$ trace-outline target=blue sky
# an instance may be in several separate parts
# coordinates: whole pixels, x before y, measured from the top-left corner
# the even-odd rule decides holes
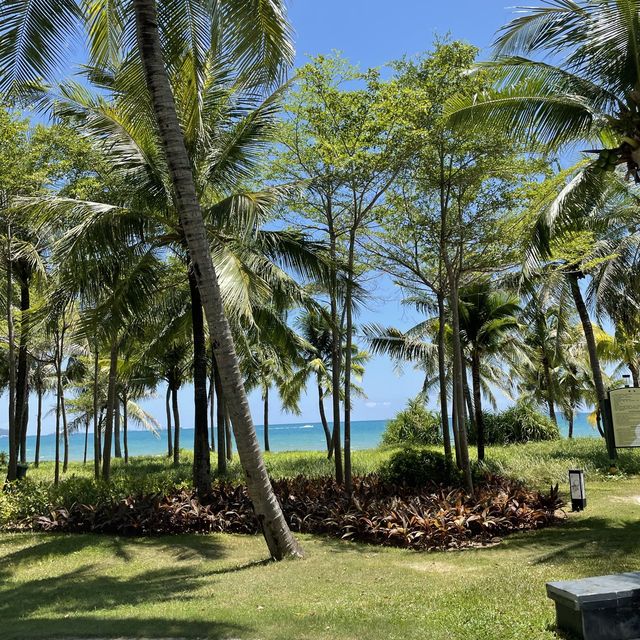
[[[364,67],[380,66],[404,55],[414,55],[429,49],[436,35],[449,35],[453,38],[466,40],[481,48],[481,56],[488,56],[495,32],[513,16],[513,10],[502,0],[458,0],[454,3],[439,2],[432,0],[397,0],[392,4],[379,0],[289,0],[289,10],[296,36],[297,64],[303,64],[309,56],[339,50],[350,61]],[[421,387],[422,377],[407,366],[401,378],[387,358],[374,358],[368,365],[363,385],[368,397],[354,402],[353,420],[366,420],[392,417]],[[409,309],[402,307],[400,294],[385,277],[372,281],[372,300],[357,322],[374,322],[406,328],[420,318]],[[301,403],[302,415],[298,417],[282,413],[275,397],[271,402],[271,422],[318,422],[317,399],[313,392]],[[182,425],[191,428],[193,416],[192,387],[185,387],[180,394]],[[145,401],[145,407],[164,424],[164,393],[156,399]],[[261,422],[261,401],[256,393],[250,399],[256,422]],[[53,431],[53,417],[44,419],[44,432]],[[35,406],[31,407],[30,433],[34,431]],[[0,428],[6,428],[6,411],[4,407],[0,418]]]

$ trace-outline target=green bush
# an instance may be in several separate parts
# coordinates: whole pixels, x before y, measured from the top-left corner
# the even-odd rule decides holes
[[[440,415],[426,408],[421,398],[415,398],[408,402],[407,408],[398,413],[395,418],[388,422],[382,440],[384,445],[436,445],[442,443],[441,422]]]
[[[458,484],[460,480],[460,474],[446,459],[442,453],[424,448],[408,447],[395,452],[390,459],[380,468],[380,475],[383,481],[400,485],[404,484],[411,487],[422,487],[430,483],[439,484]]]
[[[505,445],[519,443],[556,440],[560,439],[560,432],[557,425],[549,418],[537,410],[532,404],[525,402],[520,402],[504,411],[493,413],[483,413],[485,426],[485,444],[490,445]],[[477,444],[477,436],[474,426],[469,424],[469,439],[472,444]]]

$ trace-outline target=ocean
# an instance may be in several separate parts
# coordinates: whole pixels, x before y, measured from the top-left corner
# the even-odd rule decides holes
[[[273,452],[304,450],[313,451],[325,449],[326,443],[321,423],[307,423],[279,424],[270,425],[269,430],[270,447]],[[167,441],[166,431],[160,431],[158,437],[146,431],[130,430],[128,436],[129,456],[158,455],[166,453]],[[387,420],[352,421],[351,441],[353,450],[375,448],[380,444]],[[587,414],[579,414],[576,419],[574,430],[574,437],[599,437],[598,432],[588,423]],[[82,460],[84,449],[84,433],[75,433],[70,435],[70,460]],[[55,455],[55,435],[49,434],[41,437],[41,460],[53,460]],[[180,434],[181,448],[192,449],[194,433],[193,429],[182,429]],[[28,459],[32,461],[35,448],[35,436],[28,436],[27,441]],[[8,441],[6,436],[0,436],[0,451],[8,451]],[[256,429],[260,444],[264,442],[264,428],[259,424]],[[567,436],[568,426],[566,422],[560,419],[560,426],[563,436]],[[92,436],[90,432],[88,448],[88,458],[93,457]]]

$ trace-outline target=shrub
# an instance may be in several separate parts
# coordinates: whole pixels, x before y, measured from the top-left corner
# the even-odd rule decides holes
[[[521,484],[501,478],[490,478],[476,488],[474,496],[455,488],[419,490],[390,485],[373,476],[354,478],[352,495],[348,496],[332,478],[291,478],[274,481],[274,490],[280,501],[286,518],[294,532],[319,534],[375,544],[420,549],[450,549],[488,542],[512,532],[540,528],[558,522],[555,512],[560,505],[556,488],[547,494],[527,490]],[[58,532],[87,532],[135,536],[219,532],[254,534],[258,532],[258,523],[244,487],[221,482],[214,486],[210,495],[202,501],[191,491],[177,490],[168,494],[139,495],[92,505],[75,503],[69,507],[53,508],[20,524],[22,529]]]
[[[485,431],[485,442],[489,445],[504,445],[537,441],[546,441],[560,439],[560,432],[557,425],[549,418],[537,410],[532,404],[525,402],[520,402],[501,413],[484,413]],[[477,440],[475,429],[471,423],[469,429],[469,439],[472,444],[476,444]]]
[[[459,472],[447,461],[443,454],[428,449],[408,447],[394,453],[388,461],[381,467],[380,476],[384,482],[394,485],[405,485],[411,487],[424,487],[430,484],[458,484],[460,480]]]
[[[4,451],[0,451],[0,467],[4,468],[8,466],[8,457],[6,452]]]
[[[388,422],[382,440],[384,445],[434,445],[442,443],[441,422],[440,415],[426,408],[423,400],[419,397],[409,401],[406,409],[398,413],[395,418]]]

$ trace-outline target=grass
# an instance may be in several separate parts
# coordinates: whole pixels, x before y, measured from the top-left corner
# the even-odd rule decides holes
[[[608,480],[609,476],[609,460],[602,439],[579,438],[572,440],[565,440],[517,445],[488,447],[486,468],[497,473],[520,479],[532,486],[546,488],[551,484],[566,484],[568,468],[584,468],[588,480]],[[134,489],[154,491],[182,484],[189,484],[191,480],[191,453],[183,450],[179,467],[174,467],[168,458],[161,456],[134,457],[126,467],[120,459],[112,460],[112,477],[115,485],[123,490]],[[265,454],[265,459],[270,475],[275,478],[303,475],[310,477],[331,475],[334,469],[333,464],[323,452],[285,452]],[[372,450],[354,451],[352,455],[354,474],[361,475],[377,471],[393,452],[395,448],[381,448]],[[640,450],[620,450],[618,463],[619,475],[628,476],[640,474]],[[43,462],[39,468],[30,467],[28,477],[36,481],[49,483],[53,478],[54,467],[52,462]],[[93,478],[93,464],[82,465],[78,462],[71,462],[67,474],[62,478]],[[226,479],[237,482],[242,481],[242,472],[236,455],[229,467]]]
[[[260,538],[222,535],[140,539],[122,539],[104,536],[0,534],[0,615],[3,639],[117,637],[241,639],[246,640],[294,639],[335,640],[402,639],[544,640],[555,639],[553,605],[545,596],[545,581],[633,570],[640,564],[640,487],[636,478],[610,482],[598,480],[589,483],[589,508],[582,514],[571,514],[562,527],[513,536],[493,548],[451,553],[418,553],[302,536],[307,559],[276,564],[265,562],[265,546]]]

